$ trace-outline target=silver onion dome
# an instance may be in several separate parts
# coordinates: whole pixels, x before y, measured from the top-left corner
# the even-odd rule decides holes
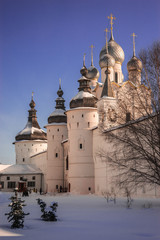
[[[111,38],[109,42],[108,43],[108,51],[109,53],[115,60],[117,62],[123,63],[125,56],[124,57],[124,52],[120,45],[118,44]],[[102,49],[100,53],[100,60],[106,53],[106,44]]]
[[[107,67],[113,67],[115,64],[115,59],[108,53],[106,54],[104,54],[100,59],[99,64],[101,68],[109,66]]]
[[[88,73],[86,75],[87,78],[90,79],[98,79],[100,74],[99,73],[98,69],[93,65],[91,65],[88,69]]]
[[[141,59],[139,59],[135,56],[133,56],[127,64],[127,69],[128,71],[132,71],[136,70],[141,72],[142,70],[142,62],[139,60]]]

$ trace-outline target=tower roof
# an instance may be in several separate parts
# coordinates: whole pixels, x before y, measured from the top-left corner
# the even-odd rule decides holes
[[[72,99],[70,102],[70,108],[85,107],[96,107],[97,98],[92,94],[91,93],[91,89],[89,83],[90,83],[90,79],[87,78],[86,75],[85,71],[80,71],[80,72],[82,75],[80,79],[78,80],[79,84],[79,86],[78,90],[79,90],[78,94],[74,97]]]
[[[47,139],[46,134],[40,127],[38,123],[36,114],[37,110],[35,108],[35,103],[33,99],[33,95],[32,93],[32,98],[30,104],[29,103],[30,109],[27,111],[29,112],[28,121],[24,129],[17,134],[15,138],[17,140],[15,141],[28,140],[45,140]]]
[[[63,94],[63,90],[61,88],[61,78],[59,81],[59,88],[57,92],[58,97],[57,98],[55,101],[56,101],[56,104],[54,112],[52,112],[48,118],[48,123],[60,123],[65,122],[66,124],[67,120],[67,116],[65,114],[65,104],[64,106],[65,101],[63,97],[62,98]]]

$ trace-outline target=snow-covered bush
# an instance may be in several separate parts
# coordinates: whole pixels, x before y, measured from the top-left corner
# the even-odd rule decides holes
[[[7,218],[9,222],[12,222],[11,228],[23,228],[24,226],[24,219],[25,215],[29,215],[29,213],[24,213],[23,208],[25,206],[27,206],[23,203],[26,201],[22,201],[20,197],[19,199],[17,196],[17,192],[15,190],[15,196],[13,196],[9,199],[11,199],[11,204],[10,202],[9,207],[11,207],[11,211],[9,213],[5,213],[5,215],[8,215],[8,218]]]
[[[46,204],[42,199],[38,198],[37,201],[37,202],[39,205],[41,209],[42,214],[41,216],[42,220],[47,221],[57,221],[56,210],[57,212],[58,203],[56,202],[50,203],[52,204],[48,207],[50,208],[46,208]]]

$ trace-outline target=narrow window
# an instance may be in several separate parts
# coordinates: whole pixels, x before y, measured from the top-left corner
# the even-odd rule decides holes
[[[23,158],[23,162],[25,162],[25,158]]]
[[[54,139],[54,135],[53,134],[52,139]]]
[[[68,163],[68,157],[67,155],[66,162],[66,170],[70,169],[69,168]]]
[[[33,147],[33,144],[32,145]]]
[[[62,136],[62,141],[63,139],[63,134]]]
[[[20,181],[23,181],[23,177],[20,177]]]
[[[58,158],[58,153],[57,154],[56,152],[55,157]]]
[[[32,176],[32,180],[35,180],[37,178],[34,176]]]
[[[28,150],[29,152],[29,147]]]
[[[49,131],[50,133],[50,128]]]
[[[79,122],[77,122],[77,129],[79,126]]]
[[[10,177],[7,177],[7,180],[10,180]]]
[[[88,122],[88,129],[90,126],[90,122]]]
[[[95,114],[92,116],[95,117]]]
[[[82,143],[80,143],[80,149],[82,149]]]
[[[72,115],[72,118],[74,118],[74,115]]]
[[[115,72],[115,82],[118,83],[118,74],[119,73]]]
[[[126,122],[129,122],[131,120],[131,116],[130,112],[127,112],[126,115]]]
[[[58,190],[58,185],[56,185],[56,190]]]
[[[83,113],[82,115],[82,119],[84,117]]]
[[[59,129],[56,130],[59,132]]]

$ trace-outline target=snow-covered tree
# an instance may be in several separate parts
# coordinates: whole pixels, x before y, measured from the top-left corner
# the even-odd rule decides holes
[[[27,205],[24,204],[25,201],[20,198],[18,198],[17,193],[17,189],[15,189],[15,196],[13,196],[9,199],[11,199],[11,204],[10,202],[9,207],[11,207],[11,211],[9,213],[5,213],[5,215],[8,215],[8,221],[11,222],[12,222],[11,228],[23,228],[24,226],[24,219],[25,215],[29,215],[29,213],[24,213],[23,208],[23,207]]]

